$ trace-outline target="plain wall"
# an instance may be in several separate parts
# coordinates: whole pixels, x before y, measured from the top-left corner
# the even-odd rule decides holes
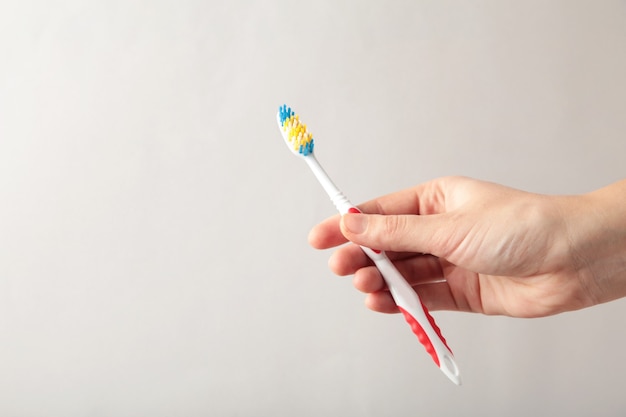
[[[4,417],[57,416],[480,416],[625,416],[625,300],[548,318],[527,320],[446,312],[434,313],[461,366],[464,384],[457,388],[439,372],[399,315],[380,315],[367,310],[349,278],[334,277],[326,265],[330,252],[311,250],[306,241],[309,228],[335,211],[305,165],[289,153],[281,138],[274,119],[278,106],[286,102],[300,114],[316,137],[316,154],[337,183],[355,203],[443,175],[465,175],[545,194],[587,193],[624,177],[626,142],[626,2],[622,1],[225,1],[32,1],[0,3],[0,415]]]

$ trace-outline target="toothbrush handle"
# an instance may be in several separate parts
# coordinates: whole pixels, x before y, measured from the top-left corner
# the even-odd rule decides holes
[[[459,369],[454,359],[453,354],[435,321],[414,290],[407,282],[384,252],[364,247],[360,248],[373,260],[384,279],[396,304],[414,333],[430,355],[435,363],[449,379],[459,386],[461,382]],[[350,208],[348,212],[361,212],[354,208]]]
[[[413,289],[395,267],[384,252],[368,248],[362,247],[363,251],[374,261],[383,276],[396,303],[414,333],[438,366],[446,376],[456,384],[460,385],[460,374],[452,353],[434,320]],[[362,213],[357,207],[353,206],[341,191],[335,185],[319,163],[313,153],[303,157],[335,206],[341,214],[349,213]]]
[[[364,251],[374,262],[381,273],[392,295],[397,306],[402,313],[413,332],[437,365],[448,378],[458,385],[460,384],[460,373],[452,352],[435,321],[414,290],[406,281],[384,252],[376,251],[369,248],[361,247]]]

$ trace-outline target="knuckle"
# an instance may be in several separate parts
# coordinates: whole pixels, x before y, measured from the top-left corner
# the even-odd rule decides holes
[[[385,218],[383,232],[384,236],[382,236],[383,239],[403,234],[406,230],[406,218],[403,216],[386,216]]]

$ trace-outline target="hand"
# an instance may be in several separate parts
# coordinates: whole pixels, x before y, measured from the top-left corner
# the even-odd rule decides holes
[[[349,240],[354,243],[337,248],[329,263],[331,270],[338,275],[354,275],[354,287],[368,294],[366,303],[372,310],[390,313],[398,311],[377,269],[356,244],[386,251],[404,277],[417,290],[425,305],[431,310],[454,310],[523,317],[539,317],[582,308],[626,295],[626,227],[623,213],[626,206],[626,181],[591,194],[576,196],[548,196],[529,193],[490,183],[459,177],[445,177],[367,202],[359,207],[365,214],[348,214],[327,219],[312,229],[308,239],[314,248],[325,249],[341,245]],[[615,207],[616,197],[621,205]]]

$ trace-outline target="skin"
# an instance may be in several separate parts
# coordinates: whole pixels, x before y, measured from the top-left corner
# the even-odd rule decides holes
[[[387,313],[398,312],[380,274],[358,245],[384,250],[431,311],[447,310],[519,317],[541,317],[584,308],[626,296],[626,180],[587,194],[572,196],[550,196],[530,193],[495,184],[462,177],[444,177],[401,191],[374,199],[358,206],[365,214],[348,214],[329,218],[314,227],[309,234],[309,243],[316,249],[336,248],[329,261],[330,269],[339,276],[354,275],[353,282],[357,289],[367,294],[366,304],[371,310]]]

